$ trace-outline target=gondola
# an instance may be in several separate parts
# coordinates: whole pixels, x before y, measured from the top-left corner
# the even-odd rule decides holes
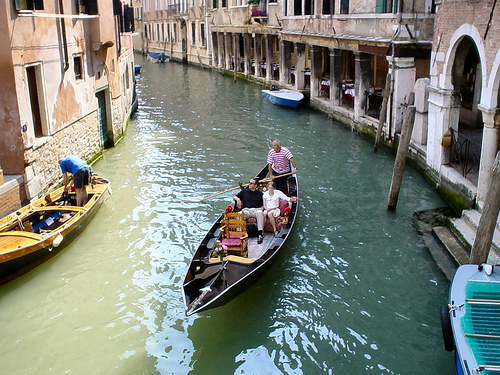
[[[0,220],[0,284],[4,284],[31,270],[56,254],[74,239],[86,226],[94,216],[105,199],[106,193],[110,192],[110,182],[104,178],[93,176],[91,185],[87,188],[88,196],[88,202],[82,207],[76,206],[76,195],[73,191],[65,195],[63,187],[23,207]]]
[[[248,252],[243,256],[229,254],[221,259],[213,255],[213,250],[216,245],[216,241],[220,241],[223,234],[224,212],[214,223],[199,245],[191,261],[182,286],[185,311],[187,316],[224,305],[253,285],[264,275],[284,245],[290,234],[295,221],[298,210],[298,183],[296,174],[292,174],[287,177],[288,192],[285,192],[290,199],[290,204],[284,215],[280,219],[278,235],[272,232],[268,225],[264,227],[265,233],[263,242],[259,245],[256,237],[248,237]],[[267,165],[254,177],[260,181],[266,181],[268,170]],[[261,189],[266,187],[261,184]]]

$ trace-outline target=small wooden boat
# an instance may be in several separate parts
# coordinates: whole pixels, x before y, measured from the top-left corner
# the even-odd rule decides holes
[[[87,189],[89,201],[82,207],[76,206],[76,193],[63,194],[63,187],[7,216],[0,220],[0,284],[3,284],[31,270],[57,253],[74,239],[81,232],[96,213],[103,202],[106,194],[110,189],[110,183],[106,179],[93,176],[93,182]]]
[[[272,88],[271,86],[271,90],[261,90],[263,95],[272,103],[276,105],[285,106],[293,108],[297,107],[299,103],[305,96],[301,93],[290,90],[284,89],[277,90]]]
[[[284,216],[282,222],[277,227],[280,233],[276,236],[273,232],[265,232],[263,242],[259,245],[257,237],[249,237],[245,254],[239,255],[228,255],[220,259],[212,254],[217,240],[221,240],[223,235],[224,219],[224,213],[219,217],[202,240],[191,261],[185,278],[183,282],[183,296],[186,315],[190,315],[206,310],[221,306],[225,304],[256,283],[261,276],[269,269],[272,262],[277,256],[288,238],[296,218],[298,207],[298,186],[296,174],[292,174],[288,179],[288,196],[290,197],[291,205],[288,216]],[[263,180],[267,175],[268,170],[267,165],[255,176],[259,180]]]
[[[451,285],[449,305],[441,307],[441,319],[444,341],[446,350],[451,351],[455,349],[456,374],[500,374],[500,268],[486,265],[463,265],[458,268]]]

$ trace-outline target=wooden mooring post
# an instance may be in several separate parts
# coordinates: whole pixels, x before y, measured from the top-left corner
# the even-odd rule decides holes
[[[406,110],[404,116],[401,134],[397,151],[389,194],[387,209],[392,210],[396,209],[399,193],[402,182],[404,169],[408,152],[415,119],[416,107],[412,105],[409,105]],[[411,99],[415,97],[411,95],[409,102],[413,104],[414,100]]]
[[[500,210],[500,152],[498,152],[494,162],[490,171],[490,178],[491,178],[487,194],[485,198],[484,205],[480,220],[478,226],[473,246],[471,251],[470,262],[472,264],[481,264],[487,262],[488,257],[491,246],[495,228]]]
[[[374,145],[374,152],[377,152],[380,142],[383,127],[386,119],[387,109],[387,105],[390,94],[391,81],[392,77],[390,73],[387,73],[385,87],[382,93],[383,99],[380,113],[379,118],[379,122],[377,130],[376,137]]]

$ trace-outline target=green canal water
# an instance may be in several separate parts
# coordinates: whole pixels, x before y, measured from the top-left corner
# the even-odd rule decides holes
[[[323,116],[306,108],[289,110],[274,106],[261,97],[261,87],[206,70],[175,64],[154,64],[137,57],[143,69],[138,79],[140,106],[121,142],[94,165],[95,171],[111,180],[113,192],[83,234],[61,253],[32,272],[0,288],[1,349],[0,370],[2,374],[196,374],[453,374],[453,356],[443,350],[438,308],[446,303],[449,283],[434,262],[412,223],[413,212],[445,206],[443,201],[417,171],[407,166],[396,213],[385,210],[395,156],[382,149],[374,155],[371,144]],[[278,138],[293,152],[298,165],[301,207],[294,230],[276,262],[260,282],[227,305],[189,318],[185,317],[180,287],[191,257],[201,239],[231,198],[231,192],[200,203],[183,203],[183,200],[199,199],[248,181],[264,164],[273,139]]]

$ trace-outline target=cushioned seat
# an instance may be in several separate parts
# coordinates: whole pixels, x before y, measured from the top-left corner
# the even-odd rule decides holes
[[[222,245],[226,245],[228,254],[243,256],[248,256],[248,236],[246,230],[246,222],[242,213],[225,213],[220,228],[222,235]]]

